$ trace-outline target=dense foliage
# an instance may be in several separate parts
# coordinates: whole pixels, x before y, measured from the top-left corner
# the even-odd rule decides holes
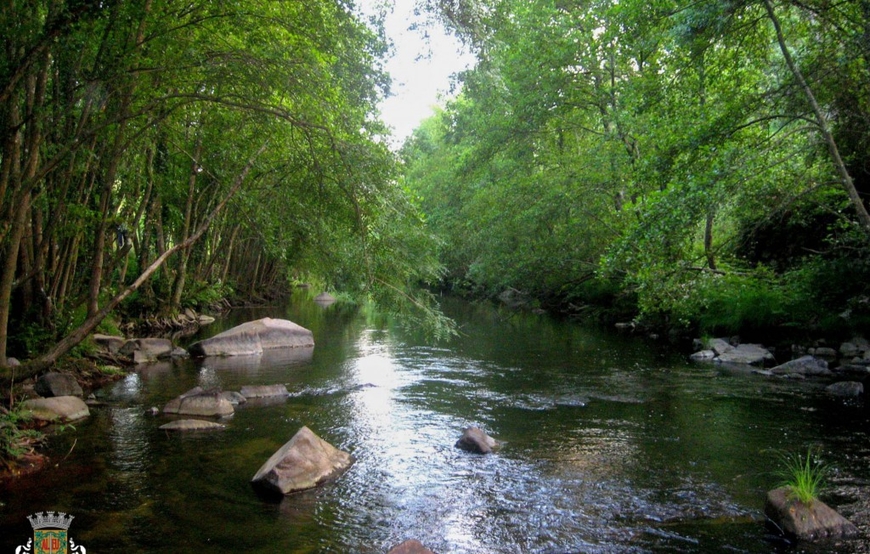
[[[450,285],[495,294],[511,287],[576,313],[596,304],[628,308],[641,320],[709,333],[853,331],[870,321],[869,218],[862,198],[870,191],[870,9],[867,2],[673,1],[466,0],[458,2],[430,2],[479,52],[479,65],[461,75],[462,94],[420,127],[403,148],[407,185],[417,192],[431,228],[442,238]]]
[[[438,267],[419,215],[397,183],[395,155],[387,149],[386,131],[375,108],[390,86],[381,64],[387,47],[377,26],[361,20],[351,3],[334,0],[291,2],[264,0],[221,1],[127,0],[100,2],[11,0],[0,5],[0,213],[0,367],[10,355],[50,362],[71,348],[113,311],[170,313],[234,292],[256,296],[299,279],[375,299],[392,310],[438,315],[410,286],[437,276]]]

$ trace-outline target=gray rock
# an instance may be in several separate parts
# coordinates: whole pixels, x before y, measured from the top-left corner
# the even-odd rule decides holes
[[[834,510],[819,500],[815,500],[809,506],[791,497],[789,487],[782,487],[768,492],[765,507],[765,514],[773,521],[788,535],[803,540],[810,541],[828,538],[846,538],[858,536],[859,532],[857,527],[844,518]]]
[[[185,394],[170,401],[163,407],[163,413],[168,414],[189,415],[209,417],[214,416],[227,416],[234,413],[233,405],[219,392],[203,392],[198,394]]]
[[[314,302],[323,305],[333,304],[336,300],[333,296],[326,292],[323,292],[314,298]]]
[[[92,337],[93,342],[101,352],[110,355],[114,355],[118,354],[120,349],[124,346],[126,339],[123,337],[100,334],[94,334]]]
[[[54,397],[27,400],[22,403],[23,408],[31,412],[33,419],[44,421],[59,421],[63,422],[74,421],[86,417],[90,415],[89,408],[81,398],[74,396],[60,396]]]
[[[183,312],[187,319],[191,320],[192,321],[197,321],[198,317],[194,310],[190,308],[185,308],[184,312]]]
[[[288,397],[289,393],[285,385],[281,384],[277,384],[275,385],[243,386],[240,391],[241,395],[248,399],[257,398],[282,397]]]
[[[864,390],[863,384],[861,382],[853,381],[841,381],[830,385],[825,388],[826,392],[834,396],[855,398],[863,394]]]
[[[302,427],[290,440],[271,456],[255,474],[251,482],[254,487],[268,493],[287,494],[297,491],[309,489],[335,478],[345,471],[355,461],[349,453],[339,450],[319,437],[307,427]]]
[[[163,430],[178,431],[189,431],[212,430],[216,430],[225,428],[225,425],[203,420],[195,419],[180,419],[160,426],[159,428]]]
[[[832,359],[837,357],[837,352],[835,349],[828,347],[818,347],[814,349],[813,348],[811,353],[816,356],[826,358],[832,358]]]
[[[741,344],[717,355],[715,362],[751,365],[763,365],[769,362],[774,362],[774,357],[770,352],[762,346],[757,344]]]
[[[132,358],[134,363],[149,363],[171,357],[174,347],[171,340],[162,338],[138,338],[129,340],[117,351],[121,354]]]
[[[34,385],[34,389],[40,396],[47,397],[53,397],[70,396],[83,397],[83,391],[76,379],[71,375],[53,372],[42,375]]]
[[[225,391],[221,393],[223,397],[229,401],[234,406],[246,403],[247,402],[247,398],[239,392],[233,391]]]
[[[409,539],[390,549],[387,554],[434,554],[434,552],[424,546],[421,542],[414,539]]]
[[[716,357],[716,353],[712,350],[701,350],[690,355],[690,359],[693,361],[712,361]]]
[[[211,316],[200,314],[197,318],[197,322],[202,326],[208,325],[213,323],[215,322],[215,318]]]
[[[842,356],[849,358],[854,357],[858,355],[862,352],[860,348],[853,342],[845,342],[840,345],[839,352]]]
[[[471,452],[483,454],[491,453],[498,443],[478,427],[471,427],[464,430],[462,435],[455,445],[458,448]]]
[[[189,351],[194,357],[217,356],[258,355],[268,350],[273,349],[301,347],[309,347],[314,345],[313,335],[311,331],[287,320],[266,318],[248,322],[221,333],[211,338],[195,343],[189,347]]]
[[[784,363],[772,368],[773,373],[781,375],[786,374],[811,375],[825,375],[830,374],[827,361],[808,355]]]
[[[713,339],[708,339],[706,343],[706,349],[714,351],[717,355],[721,355],[733,349],[734,348],[727,340],[719,338],[715,338]]]
[[[171,353],[170,357],[174,359],[182,359],[187,358],[191,355],[183,348],[179,347],[174,347]]]
[[[8,367],[16,367],[21,366],[21,362],[16,358],[12,357],[7,357],[7,362],[6,362]]]

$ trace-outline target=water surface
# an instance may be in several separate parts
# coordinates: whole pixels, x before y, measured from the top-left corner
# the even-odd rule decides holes
[[[772,537],[761,514],[765,492],[776,485],[779,452],[818,447],[836,470],[827,500],[860,524],[867,520],[869,465],[866,409],[825,397],[823,381],[786,381],[708,365],[693,365],[665,345],[532,315],[503,311],[488,305],[446,300],[445,309],[461,324],[462,338],[439,345],[335,305],[324,309],[302,294],[288,308],[238,311],[203,332],[203,337],[240,322],[265,316],[285,317],[313,330],[317,345],[313,352],[258,358],[193,361],[144,367],[97,393],[106,406],[92,409],[92,416],[51,440],[52,467],[1,492],[0,551],[11,552],[33,535],[26,515],[52,509],[76,516],[68,533],[92,552],[188,552],[381,553],[407,538],[416,538],[438,553],[867,552],[867,539],[820,547],[787,544]],[[303,425],[358,459],[337,482],[272,503],[258,497],[248,483],[261,464]],[[194,386],[236,391],[244,385],[285,383],[292,395],[284,402],[241,405],[223,431],[181,435],[158,430],[167,419],[144,414]],[[493,456],[470,455],[453,447],[464,427],[479,425],[503,445]]]

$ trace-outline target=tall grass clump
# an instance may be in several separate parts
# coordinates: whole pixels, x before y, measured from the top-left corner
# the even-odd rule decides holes
[[[829,466],[822,461],[817,451],[810,449],[804,454],[798,453],[785,453],[781,455],[782,468],[778,471],[783,480],[780,485],[788,488],[790,496],[807,505],[815,501],[826,484],[826,477],[830,470]]]

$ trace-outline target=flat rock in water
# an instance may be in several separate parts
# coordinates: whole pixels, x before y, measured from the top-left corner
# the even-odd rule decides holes
[[[767,349],[760,345],[756,344],[741,344],[721,353],[714,360],[718,362],[738,364],[751,365],[763,365],[774,360],[773,356]]]
[[[811,355],[807,355],[784,363],[771,369],[774,374],[821,375],[831,374],[828,368],[828,363],[824,360],[815,357]]]
[[[225,428],[225,425],[209,421],[194,419],[180,419],[160,426],[159,428],[163,430],[182,431],[217,430]]]
[[[387,554],[434,554],[434,552],[424,546],[420,541],[413,539],[409,539],[392,548]]]
[[[464,430],[463,434],[455,445],[458,448],[471,452],[484,454],[491,453],[498,443],[478,427],[471,427]]]
[[[263,464],[251,480],[252,486],[268,493],[285,495],[297,491],[309,489],[337,477],[353,463],[354,459],[349,453],[339,450],[319,437],[307,427],[302,427],[295,435]]]
[[[834,396],[855,398],[863,394],[864,390],[863,384],[861,382],[853,381],[843,381],[841,382],[833,383],[825,388],[826,392]]]
[[[74,396],[83,397],[83,390],[77,381],[73,376],[56,372],[51,372],[41,376],[34,385],[34,389],[40,396],[47,397]]]
[[[788,487],[782,487],[768,492],[765,507],[765,514],[773,521],[788,535],[809,541],[828,538],[847,538],[859,535],[858,528],[820,500],[816,500],[807,505],[790,496],[790,491]]]
[[[64,422],[77,420],[86,417],[90,415],[89,408],[81,398],[74,396],[61,396],[57,397],[45,398],[27,400],[23,402],[23,408],[31,412],[34,419],[44,421],[60,421]]]
[[[328,293],[324,292],[314,298],[314,301],[319,304],[332,304],[337,300],[333,296]]]
[[[716,357],[716,353],[712,350],[701,350],[690,355],[690,359],[694,361],[712,361]]]
[[[281,384],[277,385],[269,385],[247,386],[242,387],[240,391],[241,395],[248,399],[255,398],[288,397],[289,393],[285,385]]]
[[[247,398],[239,392],[233,391],[225,391],[220,394],[226,399],[233,405],[238,405],[243,404],[247,402]]]
[[[707,340],[705,345],[707,350],[712,350],[717,356],[729,351],[734,348],[727,340],[719,338],[715,338]]]
[[[218,356],[258,355],[270,349],[306,347],[314,346],[313,332],[287,320],[264,318],[259,320],[248,322],[223,332],[208,339],[193,344],[188,349],[193,357]]]
[[[198,394],[186,394],[169,401],[163,409],[163,413],[170,414],[202,416],[204,417],[217,416],[227,416],[234,413],[233,405],[219,392],[203,392]]]

